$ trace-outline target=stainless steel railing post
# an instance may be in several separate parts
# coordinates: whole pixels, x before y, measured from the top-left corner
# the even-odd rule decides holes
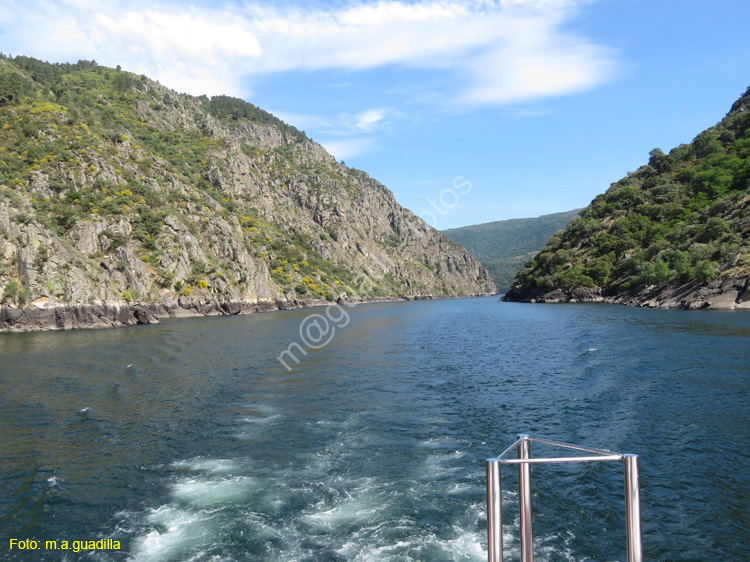
[[[487,481],[487,507],[488,529],[488,562],[503,562],[502,537],[502,504],[501,465],[499,459],[486,459]]]
[[[640,495],[638,455],[633,455],[627,454],[623,456],[625,471],[625,486],[627,530],[628,552],[628,562],[642,562],[642,543],[641,528]]]
[[[521,558],[522,562],[534,562],[533,547],[531,485],[530,464],[597,462],[623,461],[625,469],[625,483],[628,553],[628,562],[642,562],[642,537],[638,461],[638,455],[617,453],[612,451],[576,445],[546,439],[534,438],[523,434],[518,436],[518,440],[504,451],[496,458],[486,459],[487,482],[489,562],[503,562],[502,543],[501,468],[503,464],[510,465],[517,464],[519,468],[519,494],[520,512]],[[539,443],[591,454],[586,455],[537,458],[531,459],[530,446],[531,441]],[[508,458],[512,451],[517,448],[518,459]]]
[[[529,463],[519,463],[519,492],[520,514],[521,550],[521,558],[522,562],[533,562],[534,558],[533,547],[532,515],[531,492],[531,468]],[[520,441],[518,449],[518,455],[519,459],[530,459],[530,443],[528,435],[518,435]]]

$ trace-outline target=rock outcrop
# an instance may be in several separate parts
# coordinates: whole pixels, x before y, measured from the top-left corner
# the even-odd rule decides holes
[[[636,290],[625,293],[607,292],[598,287],[577,288],[566,290],[557,289],[533,295],[528,295],[524,298],[513,298],[513,294],[507,300],[516,300],[522,302],[545,303],[574,303],[578,302],[619,304],[651,308],[663,308],[689,310],[750,310],[750,277],[732,277],[705,283],[694,281],[683,285],[643,286]]]
[[[222,103],[175,93],[143,77],[90,64],[65,65],[53,95],[49,86],[0,56],[0,74],[10,72],[26,76],[32,96],[0,106],[3,134],[0,140],[0,330],[66,329],[156,322],[161,318],[195,314],[234,314],[333,302],[342,296],[356,300],[437,297],[496,293],[489,273],[461,247],[400,206],[387,188],[360,170],[346,167],[299,131],[243,101],[221,98]]]

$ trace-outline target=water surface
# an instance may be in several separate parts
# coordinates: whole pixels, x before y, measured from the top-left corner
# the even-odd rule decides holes
[[[484,458],[495,456],[522,433],[641,455],[642,504],[645,560],[750,560],[750,314],[650,310],[601,305],[528,305],[476,299],[364,305],[345,310],[350,319],[322,349],[311,350],[288,372],[276,359],[292,342],[300,342],[299,323],[319,309],[225,318],[188,319],[114,330],[0,335],[0,558],[9,560],[194,561],[485,561]],[[625,560],[623,474],[618,463],[533,467],[536,560]],[[111,538],[121,542],[121,550],[82,553],[8,550],[8,538],[67,541]],[[515,472],[504,470],[506,557],[519,560]]]

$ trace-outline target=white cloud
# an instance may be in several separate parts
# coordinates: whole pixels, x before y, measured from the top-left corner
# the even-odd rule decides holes
[[[338,160],[346,160],[368,153],[373,152],[377,147],[375,140],[368,137],[353,137],[342,140],[330,140],[319,142],[323,147]]]
[[[443,72],[446,86],[441,95],[461,104],[509,104],[590,89],[610,79],[616,66],[611,51],[563,29],[580,5],[592,0],[426,0],[414,2],[387,0],[370,3],[359,0],[328,9],[272,4],[235,4],[231,13],[196,4],[188,8],[174,3],[124,4],[89,1],[84,3],[32,0],[22,4],[8,0],[14,8],[0,19],[0,34],[10,39],[11,50],[51,60],[89,58],[152,76],[170,87],[195,94],[247,94],[248,77],[285,71],[334,69],[363,70],[392,65]],[[382,121],[375,109],[360,115],[359,128],[366,130]]]
[[[152,10],[141,12],[126,12],[114,20],[101,12],[96,14],[94,20],[99,33],[106,39],[112,37],[126,37],[134,43],[147,46],[154,54],[157,60],[167,55],[212,64],[221,64],[225,58],[258,58],[263,51],[254,35],[236,23],[216,22],[189,13],[175,14],[162,13]]]
[[[383,121],[386,115],[386,108],[372,108],[355,115],[356,121],[353,126],[364,131],[370,131],[377,127],[387,124]]]
[[[415,4],[408,4],[397,1],[381,1],[373,5],[360,5],[349,8],[341,12],[337,19],[341,24],[356,26],[379,26],[388,23],[435,21],[444,18],[453,18],[466,14],[469,8],[466,4],[452,3],[424,2]]]

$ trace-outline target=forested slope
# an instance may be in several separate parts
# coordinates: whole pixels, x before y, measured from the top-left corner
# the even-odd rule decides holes
[[[503,293],[509,290],[516,275],[523,268],[525,263],[542,248],[552,235],[566,227],[570,220],[578,215],[579,209],[567,212],[551,214],[533,218],[503,220],[442,231],[451,239],[461,244],[489,270],[499,292]]]
[[[658,148],[651,151],[648,163],[615,183],[603,194],[596,197],[562,233],[551,238],[539,254],[517,275],[513,288],[506,296],[506,300],[554,302],[576,300],[619,302],[633,305],[687,308],[750,308],[748,281],[750,277],[750,87],[720,123],[699,134],[691,143],[678,146],[666,154]]]

